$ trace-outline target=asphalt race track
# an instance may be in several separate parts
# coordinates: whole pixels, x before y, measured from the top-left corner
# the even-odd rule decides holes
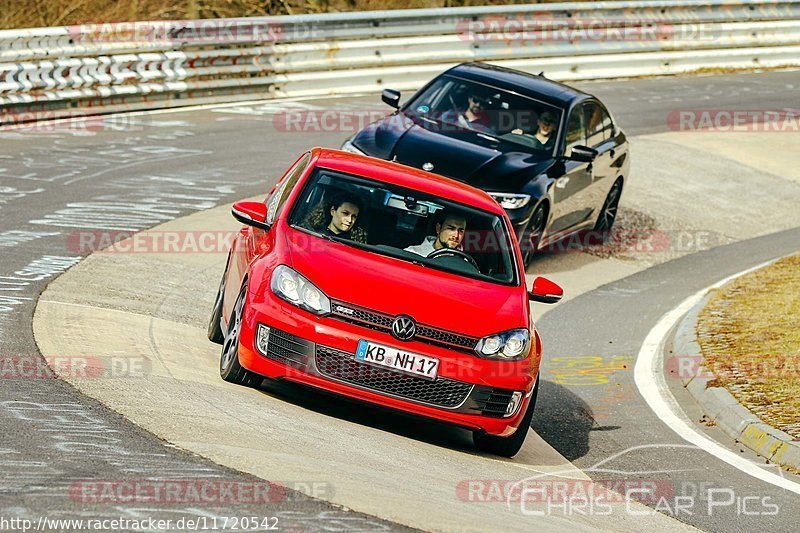
[[[476,454],[461,430],[424,425],[376,410],[355,411],[350,404],[292,387],[269,385],[259,392],[223,384],[215,373],[216,347],[205,340],[203,327],[225,256],[221,254],[98,254],[74,267],[87,254],[80,241],[89,232],[142,230],[162,224],[177,231],[236,228],[223,205],[244,197],[263,196],[284,168],[309,145],[340,146],[346,127],[297,127],[285,113],[383,111],[377,97],[249,104],[114,118],[88,127],[47,131],[0,131],[0,331],[3,358],[18,364],[4,369],[0,392],[1,464],[0,517],[96,518],[277,516],[279,528],[300,530],[497,529],[523,530],[537,523],[558,529],[681,528],[684,524],[711,531],[793,530],[800,507],[799,495],[760,481],[686,442],[658,419],[639,394],[632,378],[636,354],[656,321],[685,298],[727,276],[798,249],[800,230],[797,132],[714,134],[671,131],[667,116],[679,109],[785,109],[800,82],[800,71],[616,81],[576,85],[600,96],[632,139],[634,163],[630,186],[622,197],[621,228],[657,228],[673,240],[661,250],[554,251],[534,262],[527,275],[543,273],[564,285],[569,299],[557,307],[537,309],[546,354],[539,407],[521,455],[509,461]],[[461,490],[471,480],[516,481],[545,474],[583,484],[590,479],[601,486],[632,488],[654,484],[669,506],[653,517],[645,506],[615,505],[611,515],[567,505],[549,510],[542,516],[523,512],[519,503],[489,502]],[[264,479],[289,487],[288,493],[274,488],[269,503],[115,502],[92,500],[92,482],[214,481],[257,485]],[[143,376],[130,366],[113,379],[51,379],[19,374],[22,366],[38,368],[38,343],[44,353],[109,362],[157,348],[155,358],[142,357]],[[764,464],[714,428],[701,425],[699,409],[675,380],[670,389],[697,429],[743,456]],[[38,296],[47,289],[33,322]],[[798,477],[784,471],[784,478],[800,484]]]
[[[705,450],[689,445],[654,416],[637,391],[633,379],[632,365],[579,387],[561,387],[554,383],[560,376],[549,375],[546,399],[540,405],[532,427],[559,451],[595,480],[625,480],[634,487],[636,481],[655,484],[670,505],[661,509],[703,530],[781,531],[791,529],[791,515],[797,512],[800,501],[798,494],[758,481],[716,458]],[[796,252],[800,239],[800,228],[777,233],[687,256],[649,269],[580,296],[547,314],[538,325],[543,333],[558,334],[559,342],[547,351],[550,358],[587,355],[583,368],[611,368],[621,354],[635,354],[658,319],[686,298],[721,279],[778,256]],[[767,464],[742,446],[734,444],[721,430],[698,423],[699,427],[712,438],[770,471],[781,474],[779,467]],[[692,420],[699,421],[702,414],[677,378],[672,378],[671,390]],[[686,512],[676,511],[675,504],[679,496],[685,496]],[[580,328],[564,328],[562,324],[581,324]],[[798,477],[785,473],[785,478],[799,482]],[[745,513],[742,503],[746,497],[749,506]],[[668,354],[666,360],[677,358],[681,354]],[[729,505],[715,504],[732,499]]]

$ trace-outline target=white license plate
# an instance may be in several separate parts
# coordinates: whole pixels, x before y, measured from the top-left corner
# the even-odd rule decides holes
[[[363,340],[359,341],[355,358],[363,362],[385,367],[402,372],[433,380],[437,375],[439,363],[438,359]]]

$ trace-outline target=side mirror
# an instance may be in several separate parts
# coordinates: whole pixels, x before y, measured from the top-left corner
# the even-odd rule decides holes
[[[398,91],[391,89],[384,89],[382,92],[381,98],[383,102],[396,109],[399,108],[399,104],[401,95],[400,91]]]
[[[595,159],[598,154],[598,150],[581,145],[577,145],[572,147],[571,154],[566,158],[573,161],[584,162],[591,162]]]
[[[243,201],[235,203],[232,207],[232,214],[236,220],[244,224],[261,229],[266,230],[270,229],[270,225],[266,222],[267,208],[265,204],[261,202]]]
[[[542,303],[557,303],[562,299],[563,293],[563,289],[557,284],[543,277],[536,277],[533,283],[533,287],[529,293],[529,300]]]

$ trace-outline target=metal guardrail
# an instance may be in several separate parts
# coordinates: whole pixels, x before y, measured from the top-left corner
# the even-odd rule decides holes
[[[534,72],[544,71],[551,79],[568,80],[670,74],[715,67],[728,68],[776,67],[800,64],[800,2],[784,0],[644,0],[636,1],[546,4],[368,12],[277,17],[106,24],[0,31],[0,123],[75,114],[77,110],[95,113],[269,97],[327,95],[375,91],[387,86],[403,89],[417,88],[437,73],[461,61],[486,61]]]

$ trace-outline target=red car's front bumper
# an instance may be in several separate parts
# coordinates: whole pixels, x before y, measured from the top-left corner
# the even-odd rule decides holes
[[[330,317],[319,317],[289,305],[270,294],[259,303],[246,305],[240,340],[239,361],[244,368],[273,379],[285,379],[364,401],[495,435],[511,435],[519,425],[529,404],[538,369],[540,355],[535,342],[530,357],[520,361],[493,361],[480,358],[472,354],[415,341],[402,343],[390,335]],[[387,369],[378,369],[355,360],[355,353],[360,339],[391,346],[437,358],[440,362],[437,381],[429,381]],[[255,346],[256,327],[260,323],[270,327],[268,354],[262,354]],[[524,395],[521,404],[511,416],[504,416],[504,411],[513,391],[520,391]]]

